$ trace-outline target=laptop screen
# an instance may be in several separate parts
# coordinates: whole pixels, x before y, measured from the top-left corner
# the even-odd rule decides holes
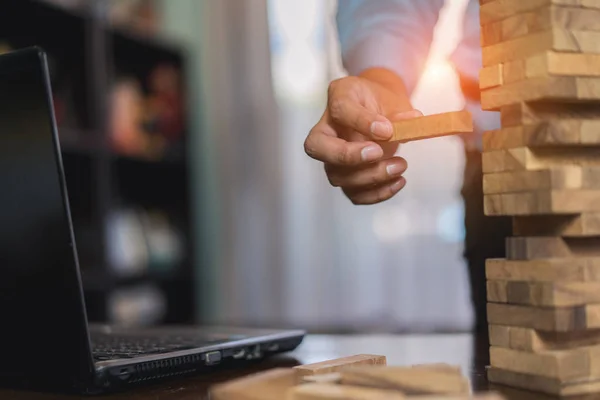
[[[40,53],[34,49],[0,56],[0,316],[3,328],[0,332],[0,351],[5,361],[10,360],[18,364],[1,363],[0,370],[6,366],[18,370],[17,366],[30,369],[36,367],[23,365],[25,352],[37,352],[37,357],[59,357],[72,361],[83,358],[83,354],[70,354],[69,349],[74,352],[86,348],[85,321],[68,214],[61,188],[63,183],[59,158],[54,139],[55,135],[45,62]]]

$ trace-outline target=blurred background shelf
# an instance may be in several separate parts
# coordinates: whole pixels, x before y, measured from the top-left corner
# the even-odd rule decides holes
[[[191,214],[187,148],[189,131],[185,113],[184,71],[186,60],[185,47],[158,34],[155,28],[157,23],[151,1],[31,0],[0,0],[0,53],[29,46],[40,46],[47,52],[64,164],[89,317],[91,321],[133,324],[188,323],[195,319]]]

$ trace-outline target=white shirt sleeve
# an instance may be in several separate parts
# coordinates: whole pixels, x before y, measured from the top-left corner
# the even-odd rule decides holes
[[[434,29],[445,0],[338,0],[336,19],[341,50],[343,66],[350,75],[356,75],[367,68],[378,67],[390,69],[402,77],[409,94],[414,90],[428,56],[433,36]]]

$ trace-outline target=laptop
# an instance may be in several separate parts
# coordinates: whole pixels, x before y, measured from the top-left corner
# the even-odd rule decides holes
[[[242,363],[293,350],[302,342],[305,332],[301,330],[275,330],[182,326],[166,326],[147,328],[130,328],[96,325],[88,323],[73,226],[69,206],[59,140],[52,101],[51,86],[45,52],[39,48],[29,48],[0,55],[0,319],[0,385],[38,390],[93,394],[122,390],[136,385],[184,375],[201,374],[234,363]]]

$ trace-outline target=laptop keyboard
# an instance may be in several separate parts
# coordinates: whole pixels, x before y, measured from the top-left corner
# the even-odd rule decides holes
[[[137,336],[110,334],[95,332],[91,334],[92,350],[94,359],[98,361],[125,358],[132,358],[144,355],[148,355],[165,353],[207,346],[225,342],[233,338],[230,337],[201,337],[197,335],[167,335]]]

